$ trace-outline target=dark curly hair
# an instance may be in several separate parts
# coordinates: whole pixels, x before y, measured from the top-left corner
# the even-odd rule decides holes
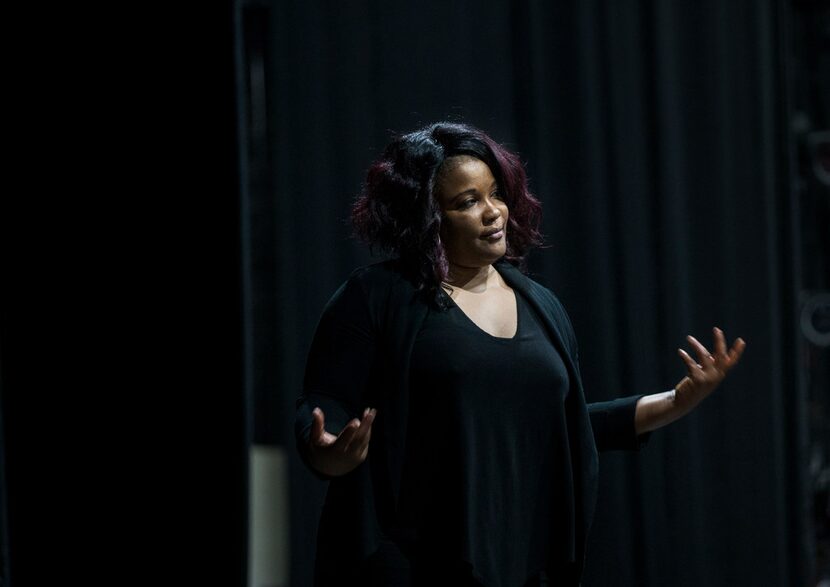
[[[479,159],[490,168],[509,209],[506,260],[524,270],[526,253],[543,242],[539,231],[541,204],[529,191],[525,169],[518,156],[499,144],[481,130],[467,124],[438,122],[413,132],[395,136],[378,159],[369,168],[363,189],[352,207],[351,219],[356,235],[373,249],[377,247],[398,257],[414,280],[419,290],[436,293],[440,284],[447,276],[448,262],[439,234],[443,214],[434,193],[436,178],[445,160],[453,156],[466,155]]]

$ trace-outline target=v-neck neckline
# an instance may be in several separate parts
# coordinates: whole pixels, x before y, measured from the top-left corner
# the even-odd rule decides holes
[[[492,334],[484,329],[472,319],[456,301],[452,298],[453,297],[442,288],[442,293],[448,298],[453,307],[457,309],[462,314],[463,318],[477,330],[492,339],[499,341],[512,341],[517,339],[521,323],[518,296],[516,290],[508,285],[513,296],[513,302],[515,307],[516,317],[516,328],[512,336],[508,337],[497,336]]]

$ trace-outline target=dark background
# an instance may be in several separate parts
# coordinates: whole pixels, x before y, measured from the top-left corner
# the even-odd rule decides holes
[[[473,123],[521,155],[543,209],[548,248],[530,254],[530,274],[559,295],[575,323],[588,401],[670,389],[684,374],[676,350],[690,333],[709,344],[714,325],[748,342],[745,358],[720,389],[692,415],[656,433],[642,453],[602,455],[600,499],[589,546],[585,585],[814,585],[828,568],[828,350],[806,337],[801,312],[828,287],[828,187],[816,167],[826,154],[830,74],[827,3],[779,0],[720,2],[361,2],[335,3],[239,0],[216,7],[208,20],[188,16],[164,32],[172,42],[151,63],[167,65],[147,75],[142,52],[120,69],[142,75],[129,92],[155,107],[154,138],[133,156],[139,162],[109,184],[141,218],[128,253],[118,262],[130,304],[107,304],[98,346],[119,357],[105,378],[125,405],[85,394],[51,407],[107,408],[107,428],[82,427],[91,437],[42,483],[34,483],[31,419],[44,411],[25,361],[32,328],[4,303],[2,334],[2,578],[23,586],[45,566],[32,552],[59,552],[95,520],[96,544],[130,552],[118,576],[140,570],[161,583],[203,576],[211,584],[246,584],[248,449],[252,443],[284,447],[290,456],[291,586],[309,586],[317,518],[325,487],[303,468],[292,449],[293,402],[300,390],[305,357],[321,307],[353,268],[374,259],[350,237],[346,216],[367,168],[394,132],[405,132],[442,118]],[[107,550],[86,549],[65,568],[75,577],[108,559]],[[135,450],[120,475],[109,474],[109,451],[124,440]],[[40,518],[44,504],[69,517],[65,524]],[[100,482],[102,469],[108,482],[69,491],[87,476]],[[59,497],[33,500],[29,484]],[[828,329],[825,312],[808,320],[816,329]],[[75,363],[75,381],[86,380],[85,363]],[[133,106],[118,115],[129,119],[143,110]]]

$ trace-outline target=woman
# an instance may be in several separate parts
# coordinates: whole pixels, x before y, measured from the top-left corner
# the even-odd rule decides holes
[[[639,448],[650,432],[688,413],[717,386],[740,357],[746,344],[739,338],[728,351],[723,333],[715,328],[713,354],[690,335],[698,360],[678,349],[689,374],[670,391],[587,405],[579,372],[576,341],[568,316],[554,294],[521,272],[526,253],[539,243],[540,204],[529,192],[520,159],[479,130],[464,124],[439,123],[395,138],[369,170],[365,186],[351,213],[356,232],[371,245],[391,253],[392,260],[357,269],[332,297],[321,316],[308,358],[303,393],[297,401],[296,437],[301,456],[318,478],[331,480],[319,526],[315,584],[418,585],[442,583],[514,587],[526,585],[578,585],[597,491],[597,451]]]

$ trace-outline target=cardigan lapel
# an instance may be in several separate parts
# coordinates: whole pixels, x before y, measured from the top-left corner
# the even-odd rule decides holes
[[[580,375],[576,362],[576,350],[575,340],[566,313],[552,292],[528,278],[516,268],[505,261],[494,264],[506,283],[525,296],[546,326],[554,345],[565,363],[572,381],[565,408],[570,412],[569,421],[573,424],[568,433],[572,440],[571,450],[574,457],[572,463],[575,487],[575,502],[574,517],[571,521],[574,526],[576,540],[569,555],[581,571],[584,557],[587,534],[593,515],[597,492],[598,459]]]
[[[551,307],[550,303],[540,298],[539,294],[536,290],[540,286],[534,287],[532,281],[515,267],[508,262],[501,260],[493,265],[508,285],[517,290],[527,299],[545,325],[558,351],[568,361],[568,365],[572,374],[576,371],[572,354],[574,350],[567,342],[556,320],[551,319],[552,313],[559,309]]]

